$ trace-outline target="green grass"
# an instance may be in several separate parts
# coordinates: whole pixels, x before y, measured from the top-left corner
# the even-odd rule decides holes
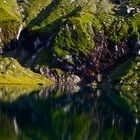
[[[20,17],[20,13],[17,10],[17,3],[13,0],[6,0],[6,2],[5,2],[2,0],[0,0],[0,28],[2,29],[0,39],[1,37],[2,42],[0,44],[2,46],[4,46],[4,44],[9,42],[16,37],[16,35],[18,31],[19,26],[22,22]]]
[[[34,28],[34,26],[42,28],[44,28],[56,21],[56,20],[67,17],[71,17],[80,12],[82,7],[84,6],[83,11],[85,14],[88,10],[88,12],[92,12],[91,11],[92,7],[93,9],[92,11],[95,10],[95,4],[92,3],[92,6],[87,5],[83,2],[80,2],[76,1],[71,4],[70,5],[69,1],[65,0],[57,0],[51,3],[47,6],[45,4],[46,9],[45,9],[41,11],[40,12],[37,16],[37,17],[32,20],[29,24],[29,28]],[[27,12],[30,13],[30,11]],[[27,18],[28,20],[28,15]],[[35,5],[35,2],[34,3]]]
[[[22,3],[19,5],[22,5],[24,7],[25,11],[24,13],[26,18],[28,22],[28,23],[33,20],[37,15],[38,17],[38,13],[39,15],[40,13],[43,9],[43,7],[46,7],[50,4],[51,0],[30,0],[30,2],[28,3],[24,2],[26,3]]]
[[[6,11],[4,12],[10,15],[8,18],[9,18],[19,19],[20,17],[20,15],[17,11],[17,3],[13,0],[6,0],[6,2],[5,2],[2,0],[0,0],[0,12],[1,10],[0,14],[1,12],[0,17],[1,17],[0,20],[3,20],[1,21],[6,20],[4,19],[8,17],[6,17],[3,15],[3,11]]]
[[[10,58],[0,58],[0,84],[22,84],[29,85],[27,84],[31,85],[44,84],[52,84],[54,83],[48,80],[48,79],[41,75],[33,72],[29,69],[27,68],[21,67],[19,63],[15,60],[11,60]]]

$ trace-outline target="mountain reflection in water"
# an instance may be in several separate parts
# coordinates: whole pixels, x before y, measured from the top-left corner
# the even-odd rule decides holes
[[[15,86],[17,87],[4,86],[0,86],[0,140],[139,140],[140,136],[139,132],[140,128],[139,122],[140,116],[140,104],[139,97],[138,93],[123,92],[116,89],[96,89],[96,90],[86,87],[80,89],[78,86],[73,87],[53,86],[41,90],[36,88],[35,91],[27,87]]]

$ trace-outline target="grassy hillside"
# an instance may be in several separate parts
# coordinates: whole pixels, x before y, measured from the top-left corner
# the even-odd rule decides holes
[[[25,84],[29,85],[46,84],[52,84],[52,82],[48,80],[48,79],[41,75],[37,74],[33,72],[29,69],[27,68],[23,68],[15,59],[11,58],[0,58],[0,84]]]
[[[19,26],[21,23],[20,15],[18,11],[17,2],[16,4],[15,0],[4,0],[6,1],[0,0],[0,27],[1,31],[0,34],[0,38],[2,41],[0,42],[0,46],[2,46],[6,43],[9,42],[16,37],[16,35],[18,32]]]
[[[4,0],[6,1],[0,0],[0,10],[2,10],[1,13],[1,19],[0,20],[3,20],[1,21],[6,20],[14,18],[12,19],[18,19],[19,17],[19,13],[17,11],[17,6],[18,6],[16,2],[17,1],[11,0]],[[12,15],[8,17],[3,15],[2,13],[4,9],[5,12],[7,12],[7,14]]]
[[[41,11],[45,9],[43,8],[46,8],[51,2],[51,0],[30,0],[29,2],[25,1],[21,1],[19,2],[19,6],[22,6],[24,10],[22,11],[22,15],[23,13],[27,21],[27,24],[35,18],[36,18]]]

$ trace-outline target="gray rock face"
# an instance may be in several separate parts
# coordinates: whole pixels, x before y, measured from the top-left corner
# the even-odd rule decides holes
[[[3,52],[3,50],[1,46],[0,48],[0,54],[4,53]]]
[[[56,70],[53,70],[47,67],[43,68],[40,68],[40,72],[43,76],[44,75],[49,79],[57,83],[61,83],[66,85],[73,84],[78,84],[82,81],[80,77],[78,75],[66,73],[59,74]]]
[[[39,37],[36,37],[36,41],[35,39],[34,44],[35,50],[39,47],[40,43],[41,43]]]
[[[40,68],[40,72],[41,74],[46,76],[50,73],[50,69],[46,67],[47,68]]]
[[[18,37],[16,37],[18,41],[20,36],[22,29],[23,31],[23,25],[20,25],[17,36]]]
[[[140,57],[140,51],[139,49],[138,54]]]
[[[102,81],[102,76],[103,75],[99,74],[97,76],[97,81],[100,82]]]
[[[73,80],[74,84],[80,83],[81,82],[81,78],[79,76],[72,74],[71,76]]]

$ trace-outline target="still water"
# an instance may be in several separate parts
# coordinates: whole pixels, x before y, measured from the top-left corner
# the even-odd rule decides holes
[[[93,89],[86,87],[80,88],[77,86],[60,87],[58,86],[51,86],[43,89],[39,87],[23,86],[11,86],[1,85],[0,88],[0,140],[140,140],[140,126],[139,122],[140,118],[140,101],[138,92],[123,92],[119,90],[115,89]]]

